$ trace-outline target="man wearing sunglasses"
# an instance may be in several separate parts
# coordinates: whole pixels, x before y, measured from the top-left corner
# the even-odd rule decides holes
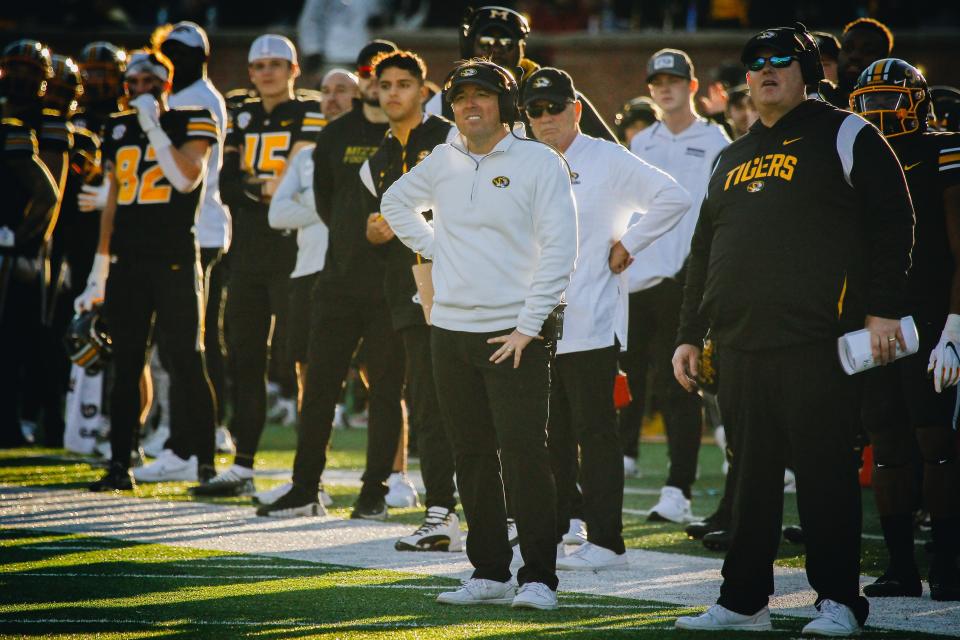
[[[861,497],[852,426],[859,409],[854,379],[843,374],[837,355],[837,337],[865,325],[871,336],[874,357],[881,365],[893,361],[897,344],[905,349],[899,319],[903,313],[913,234],[913,208],[899,162],[879,131],[860,117],[806,96],[806,87],[823,78],[814,39],[799,25],[762,31],[746,43],[741,58],[759,118],[748,133],[722,152],[711,177],[692,242],[673,367],[677,382],[693,393],[702,343],[708,328],[718,351],[719,401],[738,467],[734,498],[730,545],[724,562],[719,601],[700,616],[678,618],[677,628],[705,630],[771,630],[768,600],[774,589],[774,563],[782,525],[784,456],[789,448],[796,477],[801,523],[806,541],[806,573],[817,599],[818,616],[803,628],[803,634],[847,636],[858,635],[868,615],[868,603],[860,594]]]
[[[653,100],[662,112],[662,119],[636,135],[631,142],[631,151],[640,158],[674,177],[691,195],[692,203],[684,217],[674,228],[638,254],[627,274],[631,294],[629,315],[632,337],[628,351],[621,357],[621,365],[629,376],[634,402],[621,413],[621,429],[630,452],[636,454],[634,446],[643,416],[644,381],[651,375],[661,401],[668,446],[669,474],[658,500],[651,510],[650,520],[684,523],[692,520],[691,491],[696,475],[702,428],[700,396],[685,393],[673,383],[669,363],[673,350],[682,290],[683,268],[712,166],[718,153],[731,142],[722,127],[698,116],[692,103],[699,85],[691,59],[684,51],[663,48],[648,59],[646,74],[648,89]],[[635,465],[635,458],[626,464]]]
[[[572,570],[596,570],[626,565],[622,528],[624,473],[613,398],[619,345],[627,346],[626,310],[628,302],[624,271],[636,254],[679,222],[690,206],[689,195],[673,178],[634,156],[621,145],[582,134],[578,126],[582,110],[571,77],[563,70],[543,67],[528,78],[523,93],[526,114],[537,139],[549,143],[564,154],[570,164],[578,213],[578,263],[567,288],[563,338],[557,342],[557,354],[551,380],[548,442],[557,485],[558,505],[558,544],[567,532],[566,524],[574,515],[578,480],[583,491],[583,510],[588,540],[570,555],[558,557],[557,568]],[[629,224],[635,212],[645,212],[633,225]],[[578,444],[583,459],[578,466]]]

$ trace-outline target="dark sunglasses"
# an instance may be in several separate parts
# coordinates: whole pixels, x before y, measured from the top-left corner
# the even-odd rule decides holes
[[[491,48],[497,46],[503,49],[511,49],[514,45],[514,39],[510,37],[479,36],[477,39],[477,44],[483,48]]]
[[[525,108],[528,117],[534,119],[542,117],[544,111],[552,115],[557,115],[565,111],[570,102],[558,103],[550,102],[545,105],[532,105]]]
[[[357,67],[357,74],[360,78],[367,79],[373,76],[373,66],[368,65]]]
[[[786,68],[790,66],[794,60],[798,60],[796,56],[791,55],[787,56],[778,56],[758,57],[747,64],[747,68],[751,71],[757,72],[763,69],[768,61],[773,68],[780,69]]]

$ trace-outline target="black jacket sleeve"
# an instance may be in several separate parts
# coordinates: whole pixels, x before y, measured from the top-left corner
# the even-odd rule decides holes
[[[911,251],[913,244],[914,212],[905,178],[900,163],[887,142],[873,126],[865,126],[861,130],[853,146],[854,161],[851,173],[851,182],[862,202],[868,255],[867,314],[887,318],[900,318],[905,311],[907,275],[911,262]]]
[[[223,164],[219,176],[219,186],[223,202],[233,210],[250,203],[250,199],[244,194],[243,175],[240,166],[240,153],[236,151],[228,151],[224,153]]]
[[[316,146],[313,151],[314,171],[313,181],[315,202],[317,212],[322,221],[330,228],[332,216],[332,201],[334,189],[334,168],[331,164],[327,139],[329,134],[325,135],[326,129],[318,135]]]
[[[21,224],[14,229],[16,250],[30,256],[39,248],[39,244],[53,221],[59,194],[58,188],[35,155],[6,160],[3,167],[9,171],[32,197],[24,212]]]
[[[709,198],[705,198],[702,203],[698,220],[691,242],[691,250],[686,263],[686,278],[684,286],[677,339],[677,344],[691,344],[701,348],[709,327],[709,321],[701,310],[706,282],[714,231]]]

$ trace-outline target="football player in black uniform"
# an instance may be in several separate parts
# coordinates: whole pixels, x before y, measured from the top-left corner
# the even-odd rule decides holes
[[[425,320],[411,266],[423,261],[395,237],[389,226],[378,212],[368,215],[366,236],[371,243],[380,247],[386,261],[384,291],[394,328],[402,337],[406,358],[406,373],[411,420],[418,424],[417,436],[427,507],[424,523],[412,534],[399,539],[394,546],[398,550],[434,550],[457,551],[462,549],[458,518],[455,512],[454,456],[441,418],[433,376],[429,326]],[[453,124],[442,117],[424,114],[422,104],[426,91],[426,64],[416,55],[406,50],[382,54],[372,62],[379,85],[379,101],[390,122],[390,128],[380,148],[361,168],[361,180],[374,197],[369,206],[369,211],[379,211],[379,201],[385,191],[402,175],[426,157],[437,145],[445,143],[455,131]]]
[[[283,358],[286,350],[272,343],[271,336],[281,332],[288,307],[289,276],[295,264],[297,248],[295,233],[271,229],[268,222],[269,202],[287,166],[287,160],[314,141],[323,124],[319,101],[299,99],[294,92],[294,82],[299,73],[296,50],[292,42],[284,36],[268,34],[255,39],[248,54],[250,78],[260,97],[247,99],[231,114],[220,180],[221,194],[233,217],[233,238],[230,254],[230,282],[225,311],[227,349],[234,378],[234,413],[230,430],[236,441],[237,451],[232,467],[195,489],[197,495],[252,495],[254,459],[266,419],[266,372],[269,358]],[[286,394],[295,397],[295,390]]]
[[[387,117],[379,106],[377,82],[370,63],[377,54],[396,50],[395,44],[377,39],[363,47],[356,61],[362,100],[355,100],[353,109],[327,125],[318,137],[314,155],[314,193],[317,213],[329,229],[327,258],[315,284],[309,342],[308,371],[300,419],[292,488],[275,502],[258,508],[258,515],[277,517],[319,514],[318,493],[336,405],[352,356],[363,339],[370,388],[367,462],[361,491],[352,513],[353,518],[386,519],[386,481],[390,475],[402,427],[401,396],[403,377],[403,347],[391,324],[389,309],[383,294],[384,262],[363,234],[370,211],[359,176],[360,167],[378,149],[387,130]]]
[[[113,341],[115,379],[111,395],[111,464],[105,476],[90,486],[91,491],[130,489],[132,484],[128,468],[133,440],[140,423],[140,378],[146,362],[154,319],[164,345],[171,382],[171,418],[181,432],[193,434],[189,447],[166,450],[154,463],[136,469],[135,478],[140,481],[179,480],[193,481],[213,472],[214,418],[213,398],[202,355],[202,276],[195,230],[207,158],[218,137],[216,121],[208,110],[192,108],[168,110],[165,99],[171,87],[172,65],[160,54],[145,50],[132,53],[125,73],[133,110],[113,115],[105,128],[103,158],[112,180],[107,205],[102,214],[100,241],[88,285],[77,304],[83,310],[103,299]]]
[[[889,58],[872,62],[861,75],[850,97],[850,108],[875,124],[889,141],[904,168],[916,214],[915,239],[908,282],[909,313],[916,319],[921,353],[864,373],[863,421],[874,448],[875,467],[873,485],[890,562],[885,574],[862,590],[870,597],[922,595],[921,581],[914,559],[913,515],[916,478],[911,455],[918,444],[923,463],[922,495],[925,508],[931,514],[933,554],[929,577],[931,596],[934,600],[960,600],[960,575],[956,559],[960,548],[960,462],[957,445],[955,411],[960,365],[957,351],[960,346],[960,134],[927,131],[927,120],[931,99],[926,81],[917,69],[901,59]]]

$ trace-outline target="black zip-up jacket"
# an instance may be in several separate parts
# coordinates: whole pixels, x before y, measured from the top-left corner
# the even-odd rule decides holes
[[[314,153],[314,190],[317,213],[329,229],[328,246],[325,265],[318,277],[318,286],[348,297],[383,297],[383,258],[366,239],[366,221],[369,214],[377,211],[371,206],[359,177],[359,171],[364,162],[377,151],[387,131],[388,123],[372,123],[364,117],[361,100],[354,100],[353,109],[328,125],[319,135]]]
[[[691,246],[677,342],[700,346],[708,328],[720,346],[744,350],[775,348],[827,340],[863,326],[865,314],[898,319],[905,310],[905,294],[913,235],[914,211],[899,162],[882,135],[862,118],[818,100],[806,100],[768,128],[758,121],[747,134],[722,151],[712,175]]]
[[[431,115],[411,131],[405,145],[389,132],[378,150],[369,160],[369,177],[376,193],[374,205],[379,211],[379,202],[385,192],[395,181],[421,161],[438,145],[445,142],[453,125],[447,119]],[[416,254],[409,249],[396,237],[382,247],[385,257],[384,293],[390,308],[393,328],[399,330],[411,326],[425,324],[422,308],[416,295],[417,291],[411,268],[417,261]]]

